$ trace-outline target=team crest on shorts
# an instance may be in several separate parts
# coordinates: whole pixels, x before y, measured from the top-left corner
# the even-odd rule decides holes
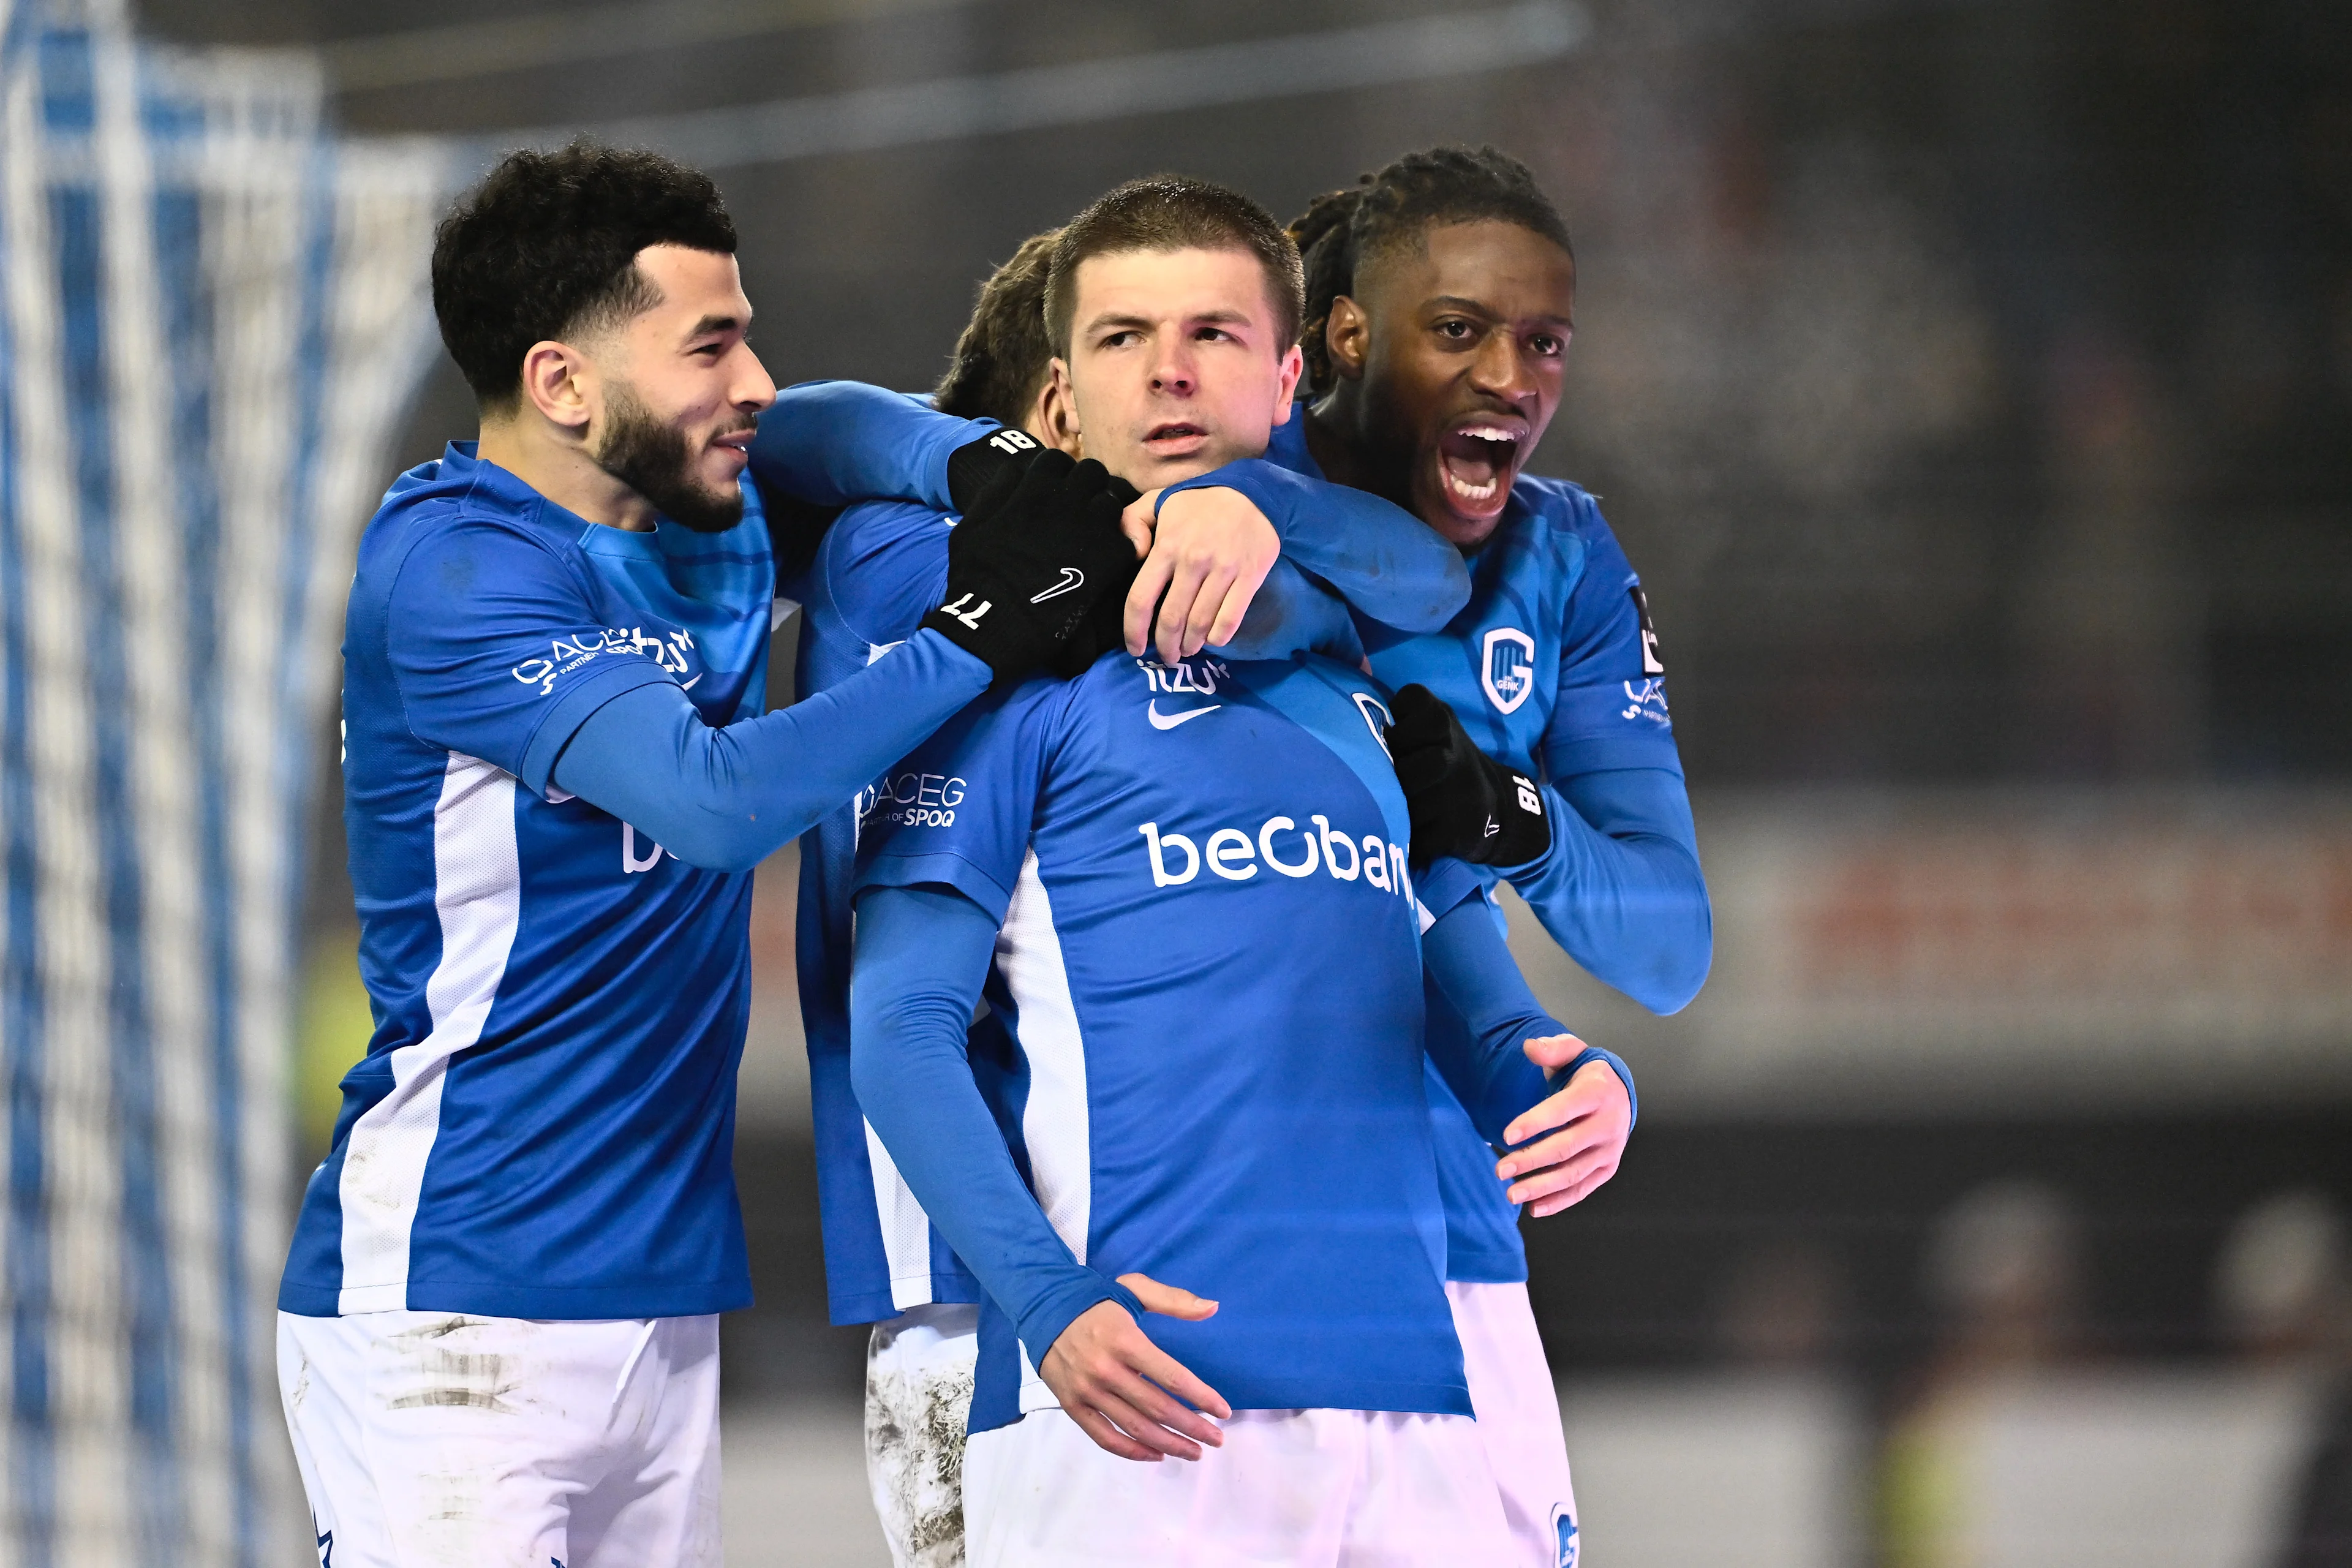
[[[1480,675],[1483,689],[1498,711],[1508,715],[1523,704],[1532,692],[1536,646],[1533,637],[1517,627],[1500,626],[1487,631],[1484,637]]]
[[[1579,1557],[1579,1530],[1570,1504],[1564,1503],[1554,1506],[1551,1518],[1557,1553],[1557,1568],[1574,1568]]]

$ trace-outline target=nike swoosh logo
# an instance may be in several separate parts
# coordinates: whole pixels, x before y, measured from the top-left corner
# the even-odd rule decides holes
[[[1218,710],[1223,704],[1215,704],[1163,716],[1158,712],[1155,700],[1148,704],[1147,716],[1151,725],[1156,729],[1163,731],[1171,730],[1190,721]]]
[[[1037,604],[1076,589],[1084,584],[1085,576],[1082,571],[1076,568],[1066,566],[1060,569],[1064,580],[1058,584],[1049,588],[1032,597],[1031,603]]]
[[[688,690],[702,679],[702,675],[697,675],[693,679],[681,683],[681,689]]]

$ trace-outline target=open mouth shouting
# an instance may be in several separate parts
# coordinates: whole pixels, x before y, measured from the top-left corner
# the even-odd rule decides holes
[[[1468,516],[1484,517],[1498,513],[1506,502],[1528,433],[1523,419],[1475,415],[1457,423],[1439,438],[1436,455],[1438,476],[1445,500],[1453,510]]]

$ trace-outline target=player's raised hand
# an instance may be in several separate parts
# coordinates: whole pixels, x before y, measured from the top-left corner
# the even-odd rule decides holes
[[[1166,495],[1154,489],[1127,509],[1121,521],[1140,549],[1148,541],[1150,551],[1127,595],[1124,626],[1127,651],[1139,657],[1155,645],[1160,662],[1171,665],[1236,635],[1253,597],[1281,552],[1278,534],[1256,505],[1236,489],[1209,487]]]
[[[1079,1314],[1055,1342],[1037,1368],[1065,1412],[1104,1450],[1137,1461],[1158,1462],[1166,1455],[1198,1460],[1202,1446],[1222,1447],[1222,1431],[1209,1416],[1230,1417],[1231,1407],[1211,1388],[1155,1345],[1123,1306],[1106,1300]],[[1214,1314],[1219,1304],[1138,1273],[1118,1277],[1148,1310],[1197,1321]]]
[[[1553,1215],[1582,1200],[1615,1174],[1632,1127],[1633,1107],[1624,1083],[1606,1061],[1593,1060],[1576,1071],[1564,1088],[1517,1118],[1505,1131],[1505,1141],[1513,1150],[1496,1163],[1497,1177],[1511,1183],[1506,1195],[1514,1203],[1529,1204],[1538,1217]],[[1565,1066],[1585,1050],[1585,1043],[1571,1035],[1528,1040],[1524,1048],[1529,1059],[1549,1069]],[[1517,1146],[1548,1131],[1552,1134],[1523,1147]]]

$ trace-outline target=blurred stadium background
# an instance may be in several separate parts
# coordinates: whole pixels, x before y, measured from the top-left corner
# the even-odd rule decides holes
[[[338,1079],[367,1037],[335,791],[334,649],[353,534],[386,479],[473,427],[469,399],[434,343],[419,280],[436,204],[502,146],[589,128],[705,163],[727,190],[772,371],[928,385],[987,266],[1120,177],[1171,166],[1239,184],[1281,213],[1416,144],[1493,141],[1530,163],[1570,217],[1581,281],[1565,405],[1536,464],[1599,491],[1656,605],[1718,919],[1716,973],[1685,1015],[1654,1020],[1583,979],[1525,922],[1522,960],[1556,1010],[1641,1067],[1646,1112],[1622,1175],[1587,1205],[1529,1230],[1534,1294],[1561,1389],[1591,1554],[1604,1568],[1732,1563],[1792,1568],[2305,1568],[2352,1556],[2352,10],[2286,0],[1691,0],[1691,4],[1002,0],[699,0],[549,8],[541,0],[0,0],[0,700],[5,724],[7,1438],[3,1563],[296,1563],[305,1549],[275,1412],[267,1305],[297,1181],[323,1150]],[[761,1305],[728,1321],[730,1563],[879,1563],[854,1439],[861,1333],[824,1326],[791,941],[791,852],[761,877],[739,1156]]]

